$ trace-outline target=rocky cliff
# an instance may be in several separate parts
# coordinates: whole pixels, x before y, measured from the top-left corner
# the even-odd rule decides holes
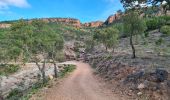
[[[91,22],[83,24],[84,27],[98,27],[102,26],[104,22],[100,21],[94,21],[96,22]]]
[[[108,19],[103,23],[106,25],[108,25],[112,23],[116,20],[119,20],[121,16],[122,15],[118,13],[113,15],[112,15],[108,17]]]
[[[81,27],[81,23],[78,19],[70,18],[42,18],[39,20],[42,20],[48,23],[58,23],[65,24],[72,25],[76,27]]]

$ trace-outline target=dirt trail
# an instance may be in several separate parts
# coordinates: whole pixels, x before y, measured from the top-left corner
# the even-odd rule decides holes
[[[68,62],[64,64],[75,64],[77,67],[75,71],[69,76],[66,78],[59,84],[52,88],[47,90],[43,96],[44,96],[44,100],[121,100],[123,99],[117,98],[116,98],[110,90],[105,88],[103,83],[99,82],[94,76],[92,72],[92,71],[91,67],[87,64],[79,62]]]

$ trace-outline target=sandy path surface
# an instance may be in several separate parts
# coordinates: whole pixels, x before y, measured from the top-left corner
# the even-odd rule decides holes
[[[111,90],[105,88],[104,84],[96,79],[93,74],[92,68],[87,64],[79,62],[68,62],[64,64],[75,64],[77,67],[75,71],[69,76],[63,80],[60,84],[58,84],[52,88],[51,89],[47,89],[45,93],[42,95],[44,96],[43,99],[46,100],[121,100],[120,98],[116,98],[111,91]],[[38,99],[33,99],[36,100]]]

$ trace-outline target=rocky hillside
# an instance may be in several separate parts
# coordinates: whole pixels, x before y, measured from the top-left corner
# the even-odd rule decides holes
[[[104,22],[100,21],[94,21],[96,22],[91,22],[83,24],[84,27],[98,27],[102,26]]]
[[[81,23],[78,19],[70,18],[43,18],[39,20],[42,20],[48,23],[58,23],[71,25],[77,27],[81,27]]]
[[[170,95],[169,97],[170,91],[170,61],[169,63],[170,57],[169,45],[170,41],[170,36],[163,37],[162,33],[158,32],[158,30],[153,30],[155,31],[149,31],[148,37],[144,38],[146,39],[144,42],[143,38],[138,37],[138,42],[135,41],[135,45],[137,52],[137,58],[132,60],[131,55],[131,49],[129,43],[129,39],[128,37],[124,38],[121,38],[119,42],[120,42],[117,48],[114,53],[112,52],[108,52],[102,48],[104,47],[102,46],[94,46],[94,48],[84,56],[86,62],[90,63],[92,67],[97,70],[96,71],[97,75],[100,75],[105,80],[109,82],[113,85],[113,91],[117,93],[117,94],[126,95],[128,96],[127,100],[170,100]],[[160,46],[156,45],[156,44],[160,37],[161,37],[163,41],[163,45]]]
[[[80,21],[79,19],[69,18],[41,18],[38,20],[43,20],[45,22],[49,23],[53,23],[64,24],[73,26],[78,28],[85,27],[90,27],[94,28],[95,27],[99,27],[105,25],[111,24],[112,23],[116,20],[120,18],[120,14],[117,14],[113,15],[109,16],[109,17],[105,22],[101,21],[97,21],[85,23],[84,24],[80,22]],[[14,21],[10,21],[12,22],[9,22],[5,23],[7,22],[0,23],[0,28],[8,28],[12,25],[9,23],[16,22]],[[30,19],[32,20],[27,20],[30,22],[34,19]]]

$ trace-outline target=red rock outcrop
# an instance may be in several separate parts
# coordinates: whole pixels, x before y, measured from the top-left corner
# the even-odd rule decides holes
[[[117,14],[109,16],[107,20],[105,22],[106,25],[108,25],[112,23],[116,20],[120,19],[121,16],[118,12]]]
[[[41,20],[46,21],[44,22],[51,23],[49,22],[54,23],[57,22],[55,23],[67,24],[72,25],[76,27],[81,27],[81,23],[78,19],[68,18],[43,18],[39,20]]]
[[[83,24],[84,27],[98,27],[102,26],[104,22],[100,21],[95,21],[97,22],[91,22]]]

